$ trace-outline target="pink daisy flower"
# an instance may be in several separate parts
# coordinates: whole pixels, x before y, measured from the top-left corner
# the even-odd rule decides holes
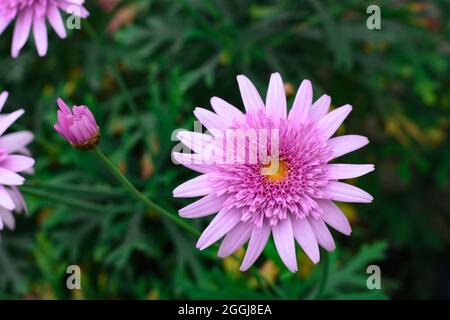
[[[83,7],[84,0],[0,0],[0,36],[13,20],[16,20],[13,37],[11,53],[12,57],[16,58],[25,44],[28,38],[32,27],[37,51],[40,56],[45,56],[47,52],[48,44],[46,25],[46,19],[61,39],[66,37],[66,32],[62,18],[59,11],[62,10],[70,14],[82,18],[86,18],[89,14],[87,10]]]
[[[353,108],[348,104],[329,112],[330,96],[324,95],[312,104],[313,93],[310,81],[304,80],[299,88],[291,109],[288,114],[285,92],[281,77],[277,72],[271,76],[265,104],[251,81],[241,74],[237,78],[246,114],[219,98],[213,97],[210,102],[215,112],[196,107],[194,113],[200,123],[208,129],[209,133],[183,131],[178,133],[177,138],[194,153],[172,153],[175,161],[203,174],[178,186],[173,193],[175,197],[203,197],[178,211],[181,217],[197,218],[218,213],[198,240],[197,247],[202,250],[224,237],[218,253],[219,257],[226,257],[234,252],[248,241],[246,253],[241,266],[242,271],[247,270],[261,254],[271,234],[281,259],[291,272],[297,271],[295,240],[315,264],[320,260],[319,245],[329,252],[335,250],[335,243],[327,225],[346,235],[350,235],[351,227],[345,216],[333,201],[369,203],[373,200],[371,195],[356,187],[338,180],[358,177],[374,170],[374,166],[366,164],[330,164],[329,161],[362,147],[368,143],[367,137],[355,135],[332,137]]]
[[[21,131],[13,133],[4,134],[7,129],[25,112],[21,109],[8,114],[4,114],[0,115],[0,231],[5,226],[13,230],[15,226],[15,222],[12,211],[19,213],[23,211],[27,212],[27,207],[23,198],[17,187],[23,184],[25,180],[19,173],[32,173],[34,161],[30,156],[29,150],[25,147],[33,140],[33,133],[26,131]],[[0,94],[0,111],[1,111],[9,95],[5,92]]]

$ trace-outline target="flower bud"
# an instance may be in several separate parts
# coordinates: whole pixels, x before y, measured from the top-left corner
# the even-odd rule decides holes
[[[100,135],[100,130],[97,124],[94,116],[87,106],[73,106],[72,111],[63,100],[59,98],[57,102],[59,109],[57,113],[58,120],[54,127],[57,132],[73,146],[77,149],[82,150],[89,150],[95,147],[99,143]]]

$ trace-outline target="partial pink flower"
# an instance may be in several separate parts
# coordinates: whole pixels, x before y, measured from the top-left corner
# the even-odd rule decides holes
[[[54,127],[54,128],[59,134],[76,148],[82,150],[89,150],[93,148],[98,144],[100,137],[100,130],[97,124],[94,116],[87,106],[73,106],[72,110],[67,106],[63,100],[59,98],[57,101],[59,108],[57,115],[58,120]]]
[[[25,44],[32,29],[37,50],[40,56],[45,56],[48,48],[48,42],[46,24],[46,19],[59,36],[64,39],[66,36],[66,32],[60,10],[64,11],[71,15],[81,18],[86,18],[89,14],[87,10],[83,7],[84,0],[0,0],[0,36],[13,20],[16,20],[14,29],[11,53],[12,57],[16,58]]]
[[[241,266],[242,271],[247,270],[261,254],[271,234],[280,257],[290,271],[297,271],[295,240],[315,264],[320,260],[319,245],[329,252],[336,248],[329,226],[346,235],[350,235],[351,227],[346,217],[333,201],[370,203],[374,198],[364,190],[338,180],[356,178],[374,170],[374,166],[367,164],[329,164],[331,160],[365,146],[369,142],[366,137],[355,135],[332,137],[353,108],[348,104],[329,112],[331,98],[325,94],[313,103],[313,93],[310,81],[304,79],[297,93],[291,109],[288,114],[285,92],[281,76],[275,72],[271,77],[265,103],[254,86],[247,77],[240,74],[237,78],[246,114],[216,96],[210,100],[215,113],[201,108],[195,108],[194,115],[208,129],[207,133],[183,131],[176,135],[184,145],[195,153],[173,152],[174,159],[189,168],[203,174],[178,186],[173,193],[175,197],[203,197],[178,211],[181,217],[196,218],[217,214],[198,240],[197,247],[202,250],[224,237],[217,255],[226,257],[248,242],[247,250]],[[243,138],[244,144],[239,145],[239,134]],[[260,136],[257,132],[266,132],[266,138]],[[230,138],[230,133],[235,134],[236,140]],[[257,156],[253,156],[255,149]]]
[[[26,204],[17,186],[22,185],[26,179],[20,173],[32,173],[35,160],[30,157],[30,153],[26,146],[33,140],[33,134],[28,131],[21,131],[13,133],[4,134],[7,129],[25,112],[21,109],[8,114],[1,114],[0,117],[0,230],[3,230],[5,226],[13,230],[15,226],[15,220],[12,212],[20,213],[27,210]],[[4,92],[0,94],[0,111],[1,111],[8,97],[8,93]]]

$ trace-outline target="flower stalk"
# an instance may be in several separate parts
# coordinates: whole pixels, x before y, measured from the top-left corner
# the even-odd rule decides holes
[[[164,217],[165,217],[179,226],[197,236],[201,233],[199,231],[182,220],[156,204],[140,192],[119,170],[108,158],[98,147],[91,150],[97,158],[103,163],[108,170],[126,189],[134,198],[142,203],[147,207],[154,212],[159,214]]]

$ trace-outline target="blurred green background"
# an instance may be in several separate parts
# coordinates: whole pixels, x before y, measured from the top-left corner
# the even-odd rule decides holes
[[[86,5],[92,15],[63,42],[50,32],[48,56],[38,58],[31,39],[17,61],[9,57],[12,28],[8,29],[0,38],[0,89],[10,91],[6,112],[22,106],[28,113],[13,126],[17,130],[26,128],[37,134],[31,150],[37,161],[36,172],[22,189],[30,209],[30,216],[19,215],[16,230],[3,232],[0,247],[0,298],[37,299],[99,299],[242,298],[295,299],[450,298],[450,187],[449,180],[450,150],[448,142],[450,106],[450,44],[449,1],[330,1],[308,0],[255,1],[239,0],[121,1],[89,0]],[[218,259],[213,248],[201,253],[195,249],[196,238],[136,203],[99,164],[91,153],[75,151],[53,131],[57,96],[72,104],[86,104],[94,111],[102,130],[101,148],[147,196],[173,212],[188,203],[190,199],[172,199],[173,187],[196,174],[171,162],[171,132],[177,128],[193,129],[193,108],[198,106],[209,107],[209,98],[218,96],[242,108],[235,75],[247,74],[264,97],[270,74],[276,71],[282,73],[290,103],[301,80],[305,78],[312,80],[315,99],[324,93],[331,95],[333,106],[353,104],[353,111],[338,133],[367,135],[371,142],[366,148],[342,158],[341,162],[374,163],[377,171],[352,182],[371,193],[376,200],[370,205],[345,204],[341,206],[354,227],[351,238],[333,232],[339,249],[329,255],[329,276],[319,297],[318,286],[326,264],[313,265],[303,253],[299,257],[300,271],[293,275],[283,266],[271,242],[252,271],[240,274],[236,258]],[[82,290],[69,291],[66,287],[66,267],[71,264],[80,265],[82,272]],[[381,266],[382,290],[368,290],[366,267],[372,264]],[[366,9],[372,3],[381,7],[381,30],[368,30]],[[200,229],[206,226],[208,218],[188,222]]]

